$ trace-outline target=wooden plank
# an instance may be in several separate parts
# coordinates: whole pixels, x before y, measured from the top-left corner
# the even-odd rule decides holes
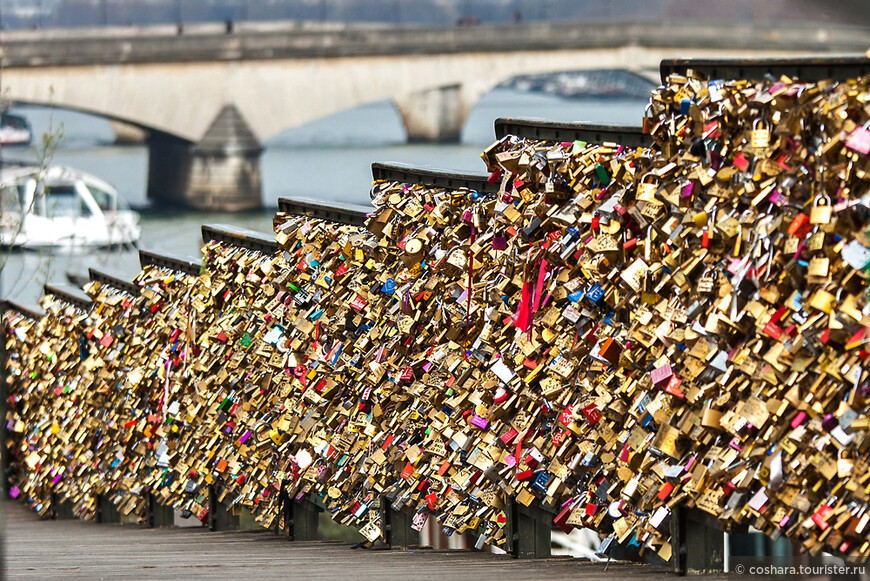
[[[667,568],[620,562],[602,563],[570,558],[517,560],[505,555],[468,551],[400,550],[385,551],[351,550],[348,544],[327,541],[287,542],[286,538],[266,532],[209,532],[205,529],[152,529],[130,525],[107,525],[78,521],[42,521],[19,503],[6,501],[4,505],[7,537],[7,579],[14,581],[36,579],[174,579],[221,580],[238,578],[271,580],[386,579],[474,579],[478,581],[504,581],[546,579],[551,581],[596,579],[631,580],[674,578]],[[692,579],[720,579],[724,576],[696,576]],[[748,576],[734,576],[733,579],[752,579]]]

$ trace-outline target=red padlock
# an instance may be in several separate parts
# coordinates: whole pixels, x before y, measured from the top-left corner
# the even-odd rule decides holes
[[[808,234],[812,227],[808,216],[803,213],[799,213],[792,221],[788,229],[789,234],[803,239]]]

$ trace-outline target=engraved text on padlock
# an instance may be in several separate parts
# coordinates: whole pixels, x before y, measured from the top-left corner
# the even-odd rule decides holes
[[[705,271],[698,283],[698,292],[702,294],[708,294],[712,292],[715,284],[716,278],[715,272],[713,269]]]
[[[765,148],[769,147],[770,141],[770,132],[765,121],[757,120],[753,123],[753,127],[750,133],[750,145],[754,148]]]

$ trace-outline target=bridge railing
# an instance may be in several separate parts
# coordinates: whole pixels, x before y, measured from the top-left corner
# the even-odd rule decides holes
[[[147,250],[139,250],[140,263],[143,268],[149,265],[164,267],[173,270],[192,275],[199,275],[201,268],[201,260],[191,258],[167,252],[158,253]]]
[[[289,409],[307,412],[292,430],[289,425],[266,432],[265,423],[244,433],[231,433],[237,426],[226,425],[224,431],[233,435],[202,462],[208,473],[202,480],[212,485],[208,512],[214,518],[218,501],[236,493],[248,481],[238,478],[221,455],[245,445],[249,437],[264,449],[293,459],[281,467],[280,488],[270,477],[278,468],[262,472],[266,488],[253,490],[264,498],[277,494],[285,528],[290,520],[302,530],[311,530],[314,511],[305,507],[301,516],[289,511],[288,501],[306,501],[341,514],[346,521],[362,524],[372,537],[411,543],[415,535],[399,535],[399,530],[438,509],[440,501],[448,503],[441,516],[445,527],[458,531],[473,530],[483,537],[508,527],[501,544],[519,556],[545,556],[553,506],[560,509],[552,521],[566,528],[594,523],[605,516],[615,519],[610,543],[624,543],[638,551],[641,547],[637,526],[658,540],[657,553],[671,560],[677,571],[684,572],[697,559],[704,568],[721,563],[721,554],[715,546],[721,536],[714,535],[690,505],[726,519],[725,512],[743,507],[757,514],[756,525],[767,526],[761,508],[778,500],[765,494],[766,486],[750,477],[760,453],[741,459],[737,465],[748,477],[725,487],[736,490],[738,483],[753,495],[740,493],[732,497],[735,507],[721,506],[723,487],[707,479],[706,464],[696,462],[709,452],[711,459],[760,446],[766,451],[770,444],[758,439],[758,430],[739,428],[723,419],[726,409],[714,410],[713,406],[744,410],[762,428],[769,424],[775,431],[786,424],[802,425],[803,420],[788,393],[778,398],[779,381],[759,383],[779,406],[773,422],[768,401],[739,389],[717,384],[716,377],[730,376],[719,368],[728,367],[738,379],[743,372],[751,386],[756,369],[736,368],[733,360],[715,354],[717,337],[728,348],[738,332],[770,346],[773,341],[783,316],[793,316],[785,309],[777,315],[774,308],[747,306],[753,320],[714,311],[702,326],[691,325],[696,336],[673,334],[678,325],[698,320],[696,310],[722,301],[707,301],[696,270],[706,257],[711,257],[707,268],[718,275],[713,283],[723,282],[734,265],[731,255],[750,252],[732,238],[742,235],[739,223],[733,236],[724,225],[716,230],[712,247],[703,232],[708,223],[725,224],[728,217],[714,213],[712,194],[686,187],[686,175],[704,179],[702,155],[685,156],[685,175],[656,174],[655,188],[641,189],[642,177],[665,166],[653,151],[618,151],[589,142],[582,146],[518,144],[499,142],[505,157],[488,160],[493,167],[501,165],[505,175],[516,179],[501,180],[511,189],[501,192],[491,177],[374,163],[372,170],[377,183],[377,206],[371,220],[384,216],[379,235],[371,236],[363,231],[335,239],[319,239],[316,221],[298,220],[293,240],[281,244],[262,234],[224,226],[203,226],[208,254],[242,256],[232,248],[259,253],[257,265],[247,273],[232,267],[221,300],[242,296],[236,304],[208,303],[210,291],[198,293],[202,311],[209,314],[208,348],[224,344],[213,351],[222,355],[254,349],[242,357],[259,358],[250,368],[262,374],[250,385],[217,385],[209,396],[221,395],[207,412],[211,422],[223,426],[242,402],[238,393],[269,393],[274,389],[293,399]],[[794,261],[782,267],[816,290],[813,302],[800,309],[809,317],[828,322],[842,293],[827,290],[846,290],[846,281],[863,293],[864,284],[854,260],[827,257],[845,279],[819,280],[823,275],[811,275]],[[845,318],[838,326],[805,338],[832,360],[851,357],[852,332],[864,331]],[[848,531],[844,517],[829,521],[834,506],[794,520],[802,524],[809,519],[819,527],[799,533],[816,535],[831,526]],[[330,477],[341,474],[347,460],[338,459],[342,451],[350,458],[360,443],[359,464],[352,464],[354,474],[368,474],[367,484],[337,477],[344,489],[329,488]],[[195,262],[140,253],[143,263],[197,274],[203,267]],[[74,289],[47,285],[46,292],[85,310],[89,305]],[[835,432],[835,416],[822,415],[827,404],[819,403],[817,422],[805,425],[809,432]],[[487,318],[500,324],[494,331],[484,319],[472,319],[475,301],[488,301],[496,316]],[[851,473],[817,479],[820,487],[835,485],[829,495],[848,494],[849,487],[840,485]],[[691,390],[694,381],[715,391],[722,402],[702,405],[700,395]],[[361,490],[375,490],[350,508],[334,503],[335,496],[359,494]],[[756,286],[747,284],[727,289],[736,296],[752,295],[754,302],[779,300],[755,296]],[[729,143],[746,140],[746,123],[720,127],[729,133]],[[565,480],[589,476],[590,480],[571,484],[571,495],[559,506],[555,501]],[[509,243],[522,259],[523,269],[500,270],[505,266],[519,266],[516,260],[500,262]],[[337,343],[326,356],[323,348],[339,336],[351,339],[343,359]],[[691,312],[663,297],[669,292],[692,299]],[[209,281],[220,281],[221,268],[210,260],[204,262]],[[367,334],[376,327],[380,344],[390,346],[389,352],[368,346]],[[306,249],[293,255],[293,265],[280,265],[280,249]],[[855,386],[835,378],[828,391],[841,395]],[[315,431],[308,445],[306,439],[319,422],[311,410],[327,410],[322,431]],[[637,494],[641,479],[636,472],[648,458],[657,462],[643,474],[643,494]],[[735,204],[747,205],[749,198],[741,187],[737,195],[727,190],[721,197],[731,195]],[[444,496],[429,491],[445,473],[449,476]],[[273,291],[276,303],[263,312],[255,303]],[[445,232],[436,249],[429,234],[435,223]],[[769,204],[768,213],[780,217],[786,214],[788,204]],[[297,276],[277,284],[271,277],[277,263],[279,271]],[[787,238],[783,232],[770,231],[770,242],[776,249]],[[710,443],[725,433],[732,443],[715,451]],[[854,174],[854,191],[864,191],[866,176]],[[853,206],[840,205],[826,219],[836,220]],[[677,257],[683,249],[698,250],[704,258]],[[381,513],[377,519],[362,521],[368,510],[380,506]],[[482,525],[476,511],[498,523],[499,528]],[[547,212],[536,213],[543,197],[553,200]],[[753,144],[754,153],[745,147],[740,155],[761,155],[765,148]],[[693,376],[692,352],[705,359]],[[517,124],[518,131],[536,131],[534,121]],[[605,257],[594,268],[584,251]],[[842,447],[853,445],[843,427],[844,435],[836,432]],[[557,455],[564,442],[577,444],[577,449]],[[862,294],[851,307],[844,302],[843,308],[862,317],[857,306]],[[606,462],[617,472],[609,476],[597,470]],[[485,489],[496,481],[502,481],[503,493]],[[665,333],[662,342],[668,349],[656,350],[657,334]],[[857,425],[868,425],[863,413],[855,410]],[[611,498],[625,502],[613,516]],[[297,321],[293,326],[272,323],[285,317]],[[621,520],[644,513],[642,524]],[[423,352],[412,351],[409,346],[428,341]],[[445,457],[444,472],[437,474],[434,467]],[[510,406],[522,396],[522,413]],[[630,233],[643,231],[647,239],[629,238]],[[696,482],[693,466],[706,468]],[[848,151],[831,150],[828,156],[851,155]],[[771,365],[782,363],[768,354],[763,360]],[[349,356],[353,345],[359,345],[361,356]],[[569,131],[564,127],[556,128],[545,123],[542,130]],[[323,305],[335,309],[322,321]],[[547,289],[547,280],[564,284],[561,293],[555,284]],[[276,382],[275,373],[264,371],[269,364],[282,379]],[[271,332],[276,338],[274,343],[261,339]],[[688,454],[686,446],[697,446],[696,455]],[[401,480],[396,479],[397,468],[404,464]],[[587,125],[570,131],[595,131]],[[468,499],[451,497],[450,493],[467,494]],[[796,228],[802,227],[799,217],[792,214]],[[667,203],[669,212],[663,217],[660,207]],[[381,423],[401,418],[401,425]],[[259,313],[245,318],[246,308]],[[221,468],[210,470],[214,463],[224,461]],[[431,211],[431,221],[418,216]],[[344,434],[337,426],[353,426]],[[642,332],[651,323],[656,332]],[[211,423],[199,424],[214,433]],[[404,445],[393,442],[393,431]],[[801,333],[796,323],[789,332]],[[676,372],[686,379],[671,380]],[[755,276],[763,276],[761,267],[755,269]],[[237,259],[233,265],[251,266]],[[349,405],[332,408],[341,400]],[[767,321],[763,337],[758,330]],[[383,475],[375,466],[387,466]],[[574,141],[558,137],[544,140]],[[704,344],[691,342],[703,336]],[[722,416],[706,415],[710,409]],[[858,213],[850,218],[865,221]],[[840,226],[847,229],[851,223],[844,221]],[[784,527],[782,520],[770,526]],[[406,404],[412,396],[414,409]],[[794,309],[798,320],[805,316]],[[414,494],[416,505],[407,502]],[[746,158],[733,158],[736,165]],[[728,238],[729,244],[714,245]],[[807,395],[820,395],[814,388]],[[427,492],[425,503],[418,496]],[[641,316],[647,322],[634,324]],[[845,325],[855,326],[846,334]],[[730,524],[741,525],[742,517]],[[623,239],[613,238],[621,230]],[[813,542],[824,542],[826,534]],[[754,356],[745,352],[746,362]],[[819,447],[810,447],[813,455]]]
[[[192,34],[179,34],[174,27],[158,27],[147,29],[123,28],[124,34],[101,34],[88,31],[63,33],[50,31],[12,33],[4,43],[7,48],[6,65],[15,67],[94,65],[99,64],[209,61],[350,56],[391,55],[408,53],[507,52],[530,50],[554,50],[619,48],[632,45],[654,47],[701,46],[726,50],[735,46],[771,51],[789,51],[802,50],[818,52],[862,50],[866,43],[867,27],[828,25],[823,39],[816,24],[791,22],[772,33],[770,24],[737,26],[716,22],[683,24],[671,22],[634,22],[568,22],[500,24],[465,27],[343,25],[318,29],[298,28],[289,23],[286,30],[246,31],[241,29],[232,35],[209,27]],[[728,31],[724,39],[716,38],[715,32]]]
[[[660,65],[661,80],[664,84],[670,75],[675,74],[685,76],[690,69],[709,79],[737,79],[760,80],[770,75],[777,79],[783,75],[805,82],[814,82],[827,79],[840,80],[853,79],[870,74],[870,60],[865,56],[844,56],[842,57],[824,57],[810,58],[804,57],[786,58],[706,59],[692,58],[670,59],[663,60]]]
[[[550,121],[508,118],[499,118],[494,123],[496,139],[501,139],[507,135],[511,135],[528,139],[560,141],[581,141],[600,144],[609,143],[631,147],[648,147],[654,142],[649,135],[644,134],[642,127],[574,122],[554,122]]]
[[[488,175],[468,173],[459,173],[442,169],[415,167],[410,165],[395,163],[383,163],[377,162],[372,164],[372,176],[374,180],[383,182],[392,181],[456,190],[463,188],[479,192],[491,193],[498,191],[498,184],[490,181]]]
[[[14,300],[5,299],[0,301],[0,418],[6,419],[10,398],[10,385],[13,379],[10,375],[7,346],[7,341],[11,338],[6,334],[14,332],[6,323],[7,317],[14,313],[33,322],[39,321],[45,314],[38,306],[25,304]],[[10,482],[10,445],[11,434],[17,431],[14,424],[11,431],[5,425],[0,431],[0,492],[4,499],[11,495]],[[3,508],[0,506],[0,515],[2,515]]]
[[[140,289],[132,280],[127,278],[122,274],[99,268],[89,268],[89,277],[91,281],[96,281],[127,293],[133,296],[138,296],[140,293]]]
[[[364,226],[367,219],[367,212],[355,210],[338,206],[334,206],[308,201],[289,198],[279,198],[278,203],[279,211],[293,215],[311,217],[341,224],[356,226]]]
[[[89,311],[93,303],[91,299],[81,289],[66,283],[49,283],[44,286],[44,293],[53,295],[59,299],[84,311]]]
[[[275,240],[274,234],[267,234],[243,228],[222,224],[202,225],[202,237],[205,242],[212,240],[229,244],[252,250],[269,254],[273,254],[278,251],[279,246]]]

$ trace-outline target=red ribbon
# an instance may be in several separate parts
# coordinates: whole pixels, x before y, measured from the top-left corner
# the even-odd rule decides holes
[[[473,261],[474,257],[472,247],[476,241],[476,231],[473,225],[471,227],[471,240],[468,252],[468,283],[466,291],[467,293],[467,303],[466,324],[465,339],[466,347],[464,355],[467,361],[468,357],[467,353],[470,346],[469,336],[470,328],[470,318],[473,280]]]

